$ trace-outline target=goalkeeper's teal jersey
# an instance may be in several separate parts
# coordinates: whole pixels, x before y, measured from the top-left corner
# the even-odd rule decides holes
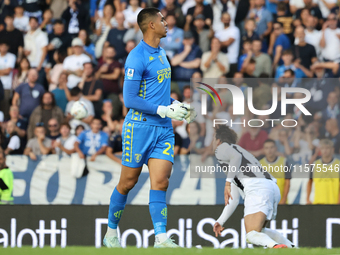
[[[171,86],[171,67],[166,57],[166,53],[161,47],[155,48],[151,47],[142,40],[128,55],[125,65],[125,76],[124,81],[135,81],[137,86],[139,86],[139,91],[137,96],[156,105],[160,105],[167,106],[171,104],[170,94]],[[170,118],[162,118],[157,114],[149,114],[141,112],[135,109],[130,109],[125,119],[126,121],[139,123],[141,124],[168,127],[172,127]],[[124,97],[124,100],[133,100],[133,98],[128,98]]]

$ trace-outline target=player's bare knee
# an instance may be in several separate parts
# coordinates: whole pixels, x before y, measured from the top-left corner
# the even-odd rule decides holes
[[[122,194],[126,194],[134,187],[138,180],[138,178],[136,179],[130,179],[126,180],[123,182],[119,182],[117,186],[118,191],[122,193]]]
[[[169,179],[168,178],[164,178],[164,179],[158,181],[156,184],[158,190],[162,190],[166,191],[168,187],[169,183]]]

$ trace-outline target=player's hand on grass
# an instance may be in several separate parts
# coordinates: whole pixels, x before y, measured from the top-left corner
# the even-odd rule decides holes
[[[157,114],[161,116],[163,118],[168,117],[172,119],[179,120],[179,121],[183,120],[188,113],[187,109],[181,104],[172,104],[168,106],[159,106],[157,110]]]
[[[231,199],[233,199],[231,193],[231,184],[230,182],[226,182],[224,193],[225,201],[225,205],[228,205],[229,203],[229,199],[233,200]]]
[[[224,229],[225,228],[221,226],[219,222],[216,222],[214,225],[213,230],[214,232],[216,237],[218,237]]]

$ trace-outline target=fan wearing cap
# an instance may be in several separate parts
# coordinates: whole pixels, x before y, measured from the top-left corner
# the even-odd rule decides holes
[[[77,85],[82,79],[81,79],[83,72],[83,64],[91,61],[90,57],[85,54],[83,49],[84,45],[82,40],[81,39],[77,37],[72,40],[72,47],[73,55],[71,55],[65,58],[63,65],[63,69],[68,73],[68,81],[67,86],[71,89]]]

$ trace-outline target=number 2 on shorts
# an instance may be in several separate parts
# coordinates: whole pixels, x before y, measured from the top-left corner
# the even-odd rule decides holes
[[[173,145],[172,147],[171,144],[168,142],[167,142],[164,144],[168,147],[163,151],[163,154],[167,155],[171,155],[169,154],[168,150],[171,149],[171,146],[174,151]],[[172,158],[173,156],[173,154],[171,154]]]

